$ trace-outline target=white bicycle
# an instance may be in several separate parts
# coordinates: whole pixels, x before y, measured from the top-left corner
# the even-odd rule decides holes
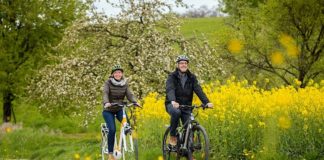
[[[119,159],[123,158],[123,160],[127,157],[127,160],[132,159],[138,160],[138,143],[137,136],[135,135],[135,131],[131,126],[129,119],[128,119],[126,110],[130,108],[130,119],[133,118],[134,119],[134,123],[136,122],[134,117],[133,116],[133,107],[139,107],[134,104],[130,104],[124,103],[122,104],[114,103],[113,102],[112,107],[121,107],[123,111],[123,116],[120,127],[119,140],[117,139],[115,134],[115,141],[113,155],[115,159]],[[101,148],[102,160],[106,160],[108,156],[108,139],[107,139],[109,132],[109,130],[106,124],[107,123],[101,123],[101,136],[102,134]],[[134,134],[135,136],[133,137]]]

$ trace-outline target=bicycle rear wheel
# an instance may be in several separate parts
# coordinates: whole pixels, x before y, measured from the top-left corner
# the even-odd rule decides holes
[[[177,150],[176,150],[169,145],[170,133],[169,135],[170,131],[170,127],[168,127],[165,132],[163,138],[162,145],[163,159],[166,160],[172,160],[177,159],[175,160],[180,160],[181,157]]]
[[[208,160],[209,156],[209,140],[207,134],[205,130],[202,126],[198,125],[195,126],[194,125],[189,135],[188,144],[188,159],[191,160],[195,159],[198,160]]]

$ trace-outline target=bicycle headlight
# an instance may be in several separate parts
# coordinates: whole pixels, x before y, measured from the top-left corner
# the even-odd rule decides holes
[[[122,155],[120,151],[116,150],[114,150],[113,155],[115,159],[121,159]]]

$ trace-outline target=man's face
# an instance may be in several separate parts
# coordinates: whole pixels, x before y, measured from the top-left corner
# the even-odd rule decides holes
[[[177,64],[178,69],[182,72],[186,72],[188,69],[188,62],[186,61],[179,61]]]

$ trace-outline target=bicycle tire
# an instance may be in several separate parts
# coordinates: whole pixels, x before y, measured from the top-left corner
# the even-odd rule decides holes
[[[198,125],[195,126],[194,125],[190,132],[188,142],[188,157],[186,157],[190,160],[193,160],[194,157],[197,160],[208,160],[209,158],[209,139],[205,130],[202,126]],[[203,142],[204,144],[204,146],[198,146],[202,144],[197,145],[195,140],[195,136],[196,136],[196,140],[200,142],[199,143]],[[199,150],[203,151],[199,157],[197,153],[195,155],[195,151],[198,151]],[[202,136],[200,135],[202,132]],[[197,134],[197,135],[195,134],[196,132]],[[203,140],[200,139],[203,138]]]
[[[133,150],[131,150],[130,146],[130,142],[127,140],[131,137],[128,137],[131,135],[126,135],[127,145],[129,147],[127,152],[126,150],[125,152],[124,147],[124,140],[122,143],[122,147],[121,152],[122,150],[122,155],[123,159],[130,160],[136,160],[140,159],[138,157],[138,139],[133,137],[132,136],[133,146]]]
[[[170,159],[171,157],[171,152],[168,146],[169,144],[167,142],[168,136],[170,132],[170,127],[168,127],[165,132],[163,137],[162,144],[163,159],[166,160],[172,160]],[[181,156],[177,151],[176,156],[176,160],[180,160]]]

